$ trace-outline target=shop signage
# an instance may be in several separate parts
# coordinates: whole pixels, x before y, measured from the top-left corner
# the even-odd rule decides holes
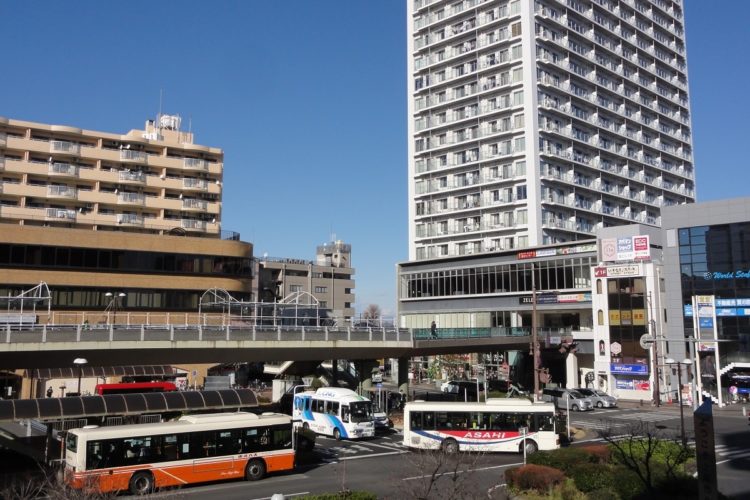
[[[613,277],[638,276],[643,274],[641,268],[641,264],[625,264],[621,265],[599,266],[594,269],[594,277]]]
[[[706,280],[715,280],[738,279],[750,279],[750,270],[745,271],[741,270],[735,270],[737,271],[723,272],[705,272],[702,277]]]
[[[533,250],[522,251],[516,255],[519,260],[535,258],[556,256],[592,252],[596,251],[596,244],[585,244],[570,247],[558,248],[552,248]]]
[[[616,388],[619,389],[629,390],[633,390],[634,386],[633,384],[633,380],[629,380],[617,379],[615,381]]]
[[[591,293],[581,293],[577,294],[537,294],[536,299],[536,304],[550,304],[571,303],[592,302]],[[519,298],[519,304],[532,304],[532,296],[523,296]]]
[[[648,366],[644,364],[630,364],[610,363],[610,369],[611,373],[616,374],[624,373],[631,374],[648,374]]]
[[[601,240],[601,254],[603,262],[611,262],[640,260],[650,260],[650,244],[648,235],[639,235],[630,237],[606,238]]]

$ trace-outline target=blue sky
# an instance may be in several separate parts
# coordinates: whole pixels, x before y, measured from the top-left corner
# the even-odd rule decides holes
[[[388,314],[395,313],[395,263],[407,259],[406,50],[405,2],[399,0],[251,1],[12,2],[0,0],[0,30],[5,41],[0,87],[0,116],[120,133],[139,127],[158,112],[160,89],[163,93],[163,111],[182,115],[185,127],[190,121],[197,142],[225,149],[223,229],[239,231],[243,239],[255,243],[255,254],[313,259],[316,246],[335,237],[352,244],[358,311],[375,302]],[[747,195],[750,175],[745,158],[750,116],[747,82],[750,78],[749,38],[750,2],[742,0],[715,2],[687,0],[685,5],[698,201]]]

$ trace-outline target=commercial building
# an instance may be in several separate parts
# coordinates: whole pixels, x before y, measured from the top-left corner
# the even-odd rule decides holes
[[[287,301],[295,301],[301,305],[313,308],[331,319],[344,322],[351,320],[355,313],[353,306],[355,299],[354,289],[355,283],[353,277],[355,271],[351,266],[351,246],[341,241],[334,241],[317,247],[315,260],[287,258],[277,258],[264,256],[256,260],[256,276],[254,288],[258,301],[267,303]]]
[[[408,3],[409,259],[413,261],[489,253],[593,238],[598,229],[625,224],[661,225],[663,208],[695,201],[683,10],[682,0],[459,0],[413,0]]]
[[[691,378],[683,377],[683,381],[692,380],[695,401],[709,395],[722,404],[746,396],[750,391],[750,256],[750,197],[700,203],[683,207],[672,207],[663,213],[665,238],[664,259],[664,277],[667,290],[665,334],[668,342],[669,356],[676,361],[687,360],[692,363]]]

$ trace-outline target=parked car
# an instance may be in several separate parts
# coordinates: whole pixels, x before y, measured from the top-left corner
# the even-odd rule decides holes
[[[617,407],[617,399],[603,391],[589,388],[577,388],[575,390],[592,400],[596,408],[612,408]]]
[[[452,380],[447,380],[441,384],[440,388],[441,392],[451,392],[451,388],[453,383],[458,381]]]
[[[392,428],[393,424],[392,420],[388,417],[387,413],[376,406],[374,406],[373,409],[374,422],[376,430],[384,430]]]
[[[478,389],[480,393],[484,391],[484,384],[482,383],[477,384],[477,380],[461,380],[459,381],[451,381],[447,383],[446,388],[443,392],[454,394],[459,394],[463,395],[465,393],[471,397],[476,398]]]
[[[542,398],[546,402],[552,402],[560,409],[569,409],[572,411],[588,411],[594,409],[594,402],[589,398],[574,390],[562,388],[544,388]]]

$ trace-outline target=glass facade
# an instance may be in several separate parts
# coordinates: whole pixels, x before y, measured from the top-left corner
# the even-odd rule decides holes
[[[591,289],[590,270],[596,262],[595,257],[580,257],[534,262],[535,276],[532,281],[532,262],[525,262],[460,268],[419,272],[401,273],[399,299],[409,299],[425,297],[447,297],[461,295],[475,295],[505,293],[531,293],[534,284],[538,290]]]
[[[746,361],[750,359],[750,307],[732,307],[750,305],[750,222],[727,224],[682,228],[678,229],[679,256],[680,266],[684,328],[686,336],[693,336],[693,319],[691,313],[687,313],[695,295],[715,295],[717,303],[717,326],[719,339],[732,341],[721,344],[721,366],[736,361]]]
[[[161,273],[199,275],[221,275],[242,278],[250,278],[252,274],[251,258],[173,253],[53,246],[6,244],[0,244],[0,268],[14,268],[35,269],[53,268],[57,270],[88,270],[97,272],[140,273]]]
[[[611,346],[615,343],[619,343],[619,349],[610,347],[611,355],[611,363],[633,364],[637,363],[648,364],[649,359],[648,352],[641,347],[639,343],[640,337],[648,332],[646,308],[647,304],[645,293],[645,279],[641,277],[607,279],[607,286],[610,339]]]

